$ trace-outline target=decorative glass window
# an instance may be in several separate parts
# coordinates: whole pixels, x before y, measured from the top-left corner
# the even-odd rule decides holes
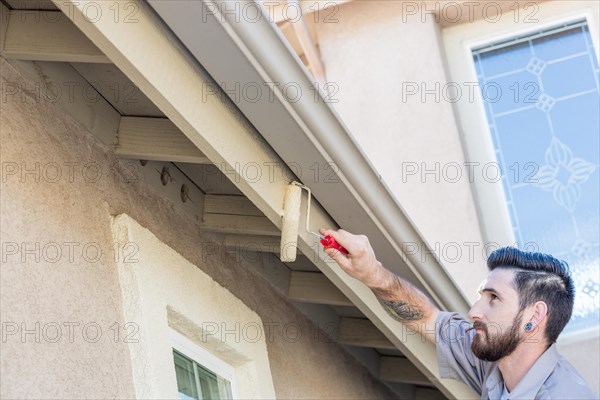
[[[577,289],[574,313],[566,331],[597,326],[600,318],[599,195],[600,109],[598,60],[586,20],[559,26],[522,37],[474,49],[473,56],[497,160],[503,172],[503,186],[516,240],[521,245],[530,244],[569,263]]]
[[[231,385],[235,384],[233,368],[207,351],[201,348],[176,331],[171,330],[170,335],[173,345],[173,353],[178,391],[180,400],[224,400],[233,399],[233,394],[237,389]]]

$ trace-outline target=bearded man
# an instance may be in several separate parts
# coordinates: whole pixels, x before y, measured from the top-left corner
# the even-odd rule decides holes
[[[508,246],[494,251],[487,260],[490,273],[479,289],[480,296],[469,312],[470,323],[456,313],[442,312],[421,292],[405,280],[386,269],[377,260],[366,236],[357,236],[342,230],[336,231],[321,229],[323,235],[330,235],[349,252],[347,256],[332,248],[326,250],[345,272],[364,283],[373,291],[389,314],[418,332],[436,345],[440,374],[441,378],[453,378],[464,382],[472,388],[484,399],[592,399],[596,398],[579,374],[557,351],[556,340],[570,318],[573,310],[575,289],[567,264],[546,254],[526,252]]]

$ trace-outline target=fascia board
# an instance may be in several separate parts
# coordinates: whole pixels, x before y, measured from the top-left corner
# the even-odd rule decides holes
[[[257,6],[251,1],[238,1],[240,12],[220,13],[226,6],[221,3],[181,0],[147,0],[151,6],[219,85],[223,85],[231,99],[284,161],[306,175],[299,178],[312,189],[315,197],[340,226],[350,231],[363,233],[369,237],[379,259],[387,268],[404,277],[429,294],[442,309],[457,311],[466,314],[469,306],[464,294],[435,257],[433,252],[334,111],[321,96],[315,97],[313,81],[299,59],[292,54],[291,49],[276,26],[270,22],[266,10],[261,9],[262,17],[251,21],[242,15],[243,8]],[[273,91],[262,95],[257,101],[239,92],[245,85],[256,85],[265,89],[271,87]],[[334,165],[337,170],[336,179],[315,179],[307,173],[316,167],[325,173],[325,165]],[[286,100],[281,90],[285,85],[298,87],[303,95],[290,101]],[[407,243],[419,244],[419,252],[404,252],[402,246]]]

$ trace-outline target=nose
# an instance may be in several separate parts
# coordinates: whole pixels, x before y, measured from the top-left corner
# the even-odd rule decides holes
[[[480,306],[481,300],[482,299],[477,300],[470,309],[468,313],[468,317],[472,320],[481,320],[482,315]]]

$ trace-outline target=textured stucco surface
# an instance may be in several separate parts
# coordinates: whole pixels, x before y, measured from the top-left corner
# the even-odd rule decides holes
[[[184,335],[198,346],[212,353],[235,369],[234,397],[246,399],[273,399],[275,395],[266,345],[269,335],[264,334],[261,319],[229,291],[215,282],[212,278],[162,242],[154,235],[124,213],[114,218],[113,227],[114,241],[123,247],[134,242],[138,248],[133,260],[126,261],[121,259],[117,262],[123,299],[125,319],[139,326],[136,341],[129,342],[136,398],[147,399],[177,398],[177,380],[172,364],[173,354],[169,328]]]
[[[559,339],[558,345],[558,349],[563,356],[569,360],[590,386],[596,396],[600,396],[600,339],[597,335],[595,338],[591,338],[569,342],[562,344]]]
[[[384,180],[423,235],[425,239],[469,299],[476,300],[476,289],[486,274],[483,246],[468,179],[463,172],[462,179],[455,180],[455,171],[444,167],[454,162],[461,166],[465,162],[451,103],[430,94],[422,99],[423,88],[435,92],[436,84],[442,87],[447,82],[435,22],[431,17],[424,23],[417,18],[408,18],[403,23],[402,2],[370,1],[343,4],[335,15],[337,23],[319,23],[319,40],[328,81],[340,87],[333,105]],[[417,87],[418,93],[410,95],[413,85]],[[474,256],[469,255],[472,248]]]
[[[17,94],[2,97],[0,117],[1,141],[0,157],[3,166],[18,166],[17,174],[3,174],[0,191],[1,242],[17,244],[17,251],[3,252],[1,271],[1,301],[0,310],[4,334],[9,322],[32,330],[40,322],[39,344],[35,335],[8,335],[1,345],[0,375],[2,380],[0,395],[3,399],[82,398],[134,398],[130,357],[124,338],[126,331],[111,231],[111,218],[124,212],[237,297],[265,322],[275,322],[281,326],[290,323],[297,324],[304,333],[295,343],[276,333],[266,345],[277,398],[342,398],[355,399],[394,398],[392,394],[339,346],[324,339],[315,340],[316,326],[288,302],[249,266],[221,252],[205,256],[201,244],[220,238],[200,231],[197,226],[171,204],[153,193],[141,176],[133,182],[129,181],[131,176],[113,167],[117,160],[89,134],[55,104],[19,89]],[[33,89],[34,85],[24,79],[12,65],[0,58],[2,85],[16,83],[18,88]],[[91,327],[83,338],[82,326],[93,322],[102,328],[102,334],[96,343],[90,342],[97,337]],[[40,260],[20,250],[23,243],[33,249],[39,243]],[[21,175],[21,168],[34,169],[39,162],[40,174]],[[56,343],[49,342],[56,337],[52,322],[64,328]],[[64,323],[76,323],[72,343]],[[56,243],[63,254],[55,262],[57,246],[48,243]],[[81,174],[85,165],[89,165],[86,178]],[[101,255],[96,262],[95,249],[100,249]],[[115,341],[115,322],[120,334]],[[57,165],[62,175],[56,180]],[[101,171],[100,179],[96,178],[94,171]],[[88,253],[82,253],[82,248],[87,244]],[[68,253],[69,247],[74,249],[72,258]],[[118,258],[128,254],[120,250]]]

